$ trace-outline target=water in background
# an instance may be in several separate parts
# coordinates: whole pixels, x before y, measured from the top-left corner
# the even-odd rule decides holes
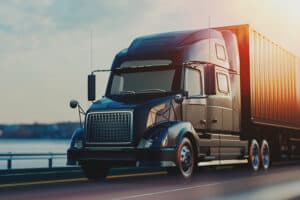
[[[15,153],[43,153],[47,152],[60,153],[66,153],[70,141],[69,140],[35,139],[0,139],[0,153],[6,153],[10,152]],[[12,160],[12,168],[14,169],[27,168],[31,168],[48,167],[48,160],[47,159],[43,160]],[[53,159],[53,167],[60,166],[66,166],[66,159]],[[0,160],[0,169],[6,169],[7,165],[7,161]]]

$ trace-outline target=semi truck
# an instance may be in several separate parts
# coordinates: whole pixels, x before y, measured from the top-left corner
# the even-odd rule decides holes
[[[75,130],[68,151],[68,164],[79,164],[88,179],[97,179],[105,177],[111,168],[117,166],[139,166],[158,165],[164,167],[169,171],[176,171],[184,178],[191,178],[196,168],[200,166],[246,163],[255,171],[260,169],[267,170],[273,161],[299,158],[300,152],[300,59],[296,56],[254,29],[247,24],[195,30],[171,32],[148,35],[134,39],[130,46],[116,54],[110,70],[94,70],[88,77],[88,99],[93,102],[85,113],[76,100],[69,102],[72,108],[78,107],[85,117],[83,126]],[[96,100],[96,72],[110,71],[105,94],[101,99]]]

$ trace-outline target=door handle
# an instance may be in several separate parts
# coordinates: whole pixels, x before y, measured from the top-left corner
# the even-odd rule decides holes
[[[215,123],[219,122],[217,121],[219,120],[214,119],[210,122]]]

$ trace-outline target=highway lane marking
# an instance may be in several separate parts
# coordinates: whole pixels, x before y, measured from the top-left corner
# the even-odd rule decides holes
[[[198,189],[196,188],[215,186],[230,183],[238,182],[247,180],[248,181],[254,180],[258,178],[255,176],[251,176],[249,177],[238,178],[231,180],[216,182],[214,182],[206,184],[198,185],[187,187],[183,187],[167,190],[160,191],[149,193],[139,194],[128,196],[116,198],[112,199],[115,200],[119,200],[136,199],[141,198],[143,197],[156,195],[169,193],[181,191],[185,190]],[[263,174],[257,175],[260,177],[268,176],[279,175],[277,174],[272,174],[275,172],[268,174],[270,175]]]
[[[211,183],[198,185],[187,187],[183,187],[167,190],[160,191],[149,193],[140,194],[128,196],[116,198],[112,199],[115,200],[120,200],[135,199],[143,197],[156,195],[169,193],[176,192],[180,191],[187,190],[195,189],[203,187],[208,187],[220,185],[230,183],[243,181],[248,180],[248,181],[253,180],[254,180],[258,177],[245,177],[241,178],[238,178],[231,180],[217,182],[213,182]],[[262,174],[261,177],[266,176],[268,176]]]
[[[164,194],[168,193],[181,191],[184,190],[189,190],[198,188],[203,187],[208,187],[212,186],[221,185],[227,182],[228,181],[223,181],[225,182],[217,182],[206,184],[193,186],[189,187],[179,188],[169,190],[165,190],[156,192],[141,194],[129,196],[112,199],[115,200],[122,200],[131,199],[135,199],[143,197],[156,195],[160,194]]]
[[[226,183],[228,181],[223,181],[225,182],[215,182],[208,184],[198,185],[189,187],[179,188],[168,190],[161,191],[150,193],[141,194],[129,196],[117,198],[112,199],[114,200],[122,200],[131,199],[135,199],[147,196],[157,195],[162,194],[175,192],[180,191],[194,189],[202,187],[207,187],[214,186]]]
[[[86,178],[76,178],[72,179],[68,179],[56,180],[42,181],[26,182],[20,183],[2,184],[1,183],[0,188],[10,187],[25,186],[36,185],[43,184],[62,183],[73,182],[88,181],[88,179]],[[116,175],[112,175],[105,177],[108,179],[113,179],[131,177],[149,176],[154,175],[163,175],[168,173],[164,171],[160,171],[158,172],[152,172],[138,173],[130,174]]]
[[[136,177],[143,176],[158,175],[165,175],[168,173],[165,171],[158,171],[160,172],[155,172],[139,173],[131,174],[117,175],[107,176],[108,179],[122,178],[129,177]]]
[[[27,182],[19,183],[3,184],[0,185],[0,188],[11,187],[24,186],[35,185],[44,184],[59,183],[74,182],[81,181],[85,181],[89,179],[85,178],[75,178],[73,179],[69,179],[57,180],[41,181]]]

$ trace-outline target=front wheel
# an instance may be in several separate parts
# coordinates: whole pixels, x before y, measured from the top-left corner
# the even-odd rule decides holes
[[[177,152],[177,163],[180,174],[186,179],[191,178],[194,171],[195,165],[194,152],[193,147],[189,139],[188,138],[184,138],[178,147]]]
[[[109,167],[101,165],[101,163],[97,162],[84,162],[82,163],[81,164],[81,168],[85,176],[90,180],[96,181],[104,178],[108,175],[109,169]]]

